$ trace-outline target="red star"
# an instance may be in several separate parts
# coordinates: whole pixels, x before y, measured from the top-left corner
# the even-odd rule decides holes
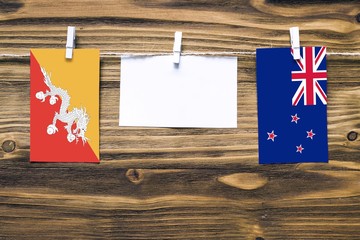
[[[296,152],[298,152],[302,153],[302,152],[304,149],[300,143],[300,145],[295,147],[297,148]]]
[[[267,140],[272,140],[274,142],[275,137],[277,137],[277,136],[274,132],[274,131],[273,129],[271,133],[267,132],[268,136]]]
[[[313,132],[312,128],[310,131],[306,131],[307,133],[307,138],[309,138],[313,139],[313,136],[317,134],[313,133]]]
[[[300,119],[297,115],[297,112],[295,115],[291,115],[292,120],[291,121],[291,122],[295,122],[297,125],[297,121]]]

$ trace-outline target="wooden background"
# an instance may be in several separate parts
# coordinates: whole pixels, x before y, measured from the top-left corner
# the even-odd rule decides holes
[[[120,62],[119,57],[101,57],[100,137],[101,164],[29,164],[29,57],[8,57],[2,54],[28,54],[30,48],[65,48],[67,25],[77,26],[77,48],[98,48],[103,52],[172,52],[174,30],[183,31],[183,51],[207,52],[212,51],[253,51],[257,48],[289,46],[289,27],[300,26],[302,45],[326,45],[329,52],[360,53],[360,1],[242,0],[106,0],[61,0],[57,1],[37,0],[0,0],[0,86],[0,239],[234,239],[360,239],[360,143],[358,135],[360,128],[360,81],[359,76],[360,56],[328,55],[328,127],[330,164],[259,165],[257,155],[257,125],[255,55],[238,55],[238,129],[170,129],[118,128],[118,114]]]

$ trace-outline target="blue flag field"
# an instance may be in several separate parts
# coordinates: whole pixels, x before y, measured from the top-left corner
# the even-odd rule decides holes
[[[293,59],[291,48],[279,48],[257,49],[256,54],[258,112],[258,125],[259,159],[259,164],[288,163],[319,162],[328,162],[327,114],[327,90],[326,51],[326,47],[301,47],[301,59],[297,60]]]

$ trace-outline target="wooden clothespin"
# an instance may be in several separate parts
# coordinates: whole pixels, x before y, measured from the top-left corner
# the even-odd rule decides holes
[[[174,46],[173,49],[173,61],[175,64],[179,64],[180,62],[181,49],[182,37],[182,32],[175,32]]]
[[[300,53],[300,44],[299,31],[299,27],[291,27],[290,30],[290,37],[291,47],[293,52],[293,56],[294,60],[300,59],[301,58]]]
[[[66,59],[72,59],[73,54],[73,50],[75,47],[75,27],[71,26],[68,26],[67,34],[66,51]]]

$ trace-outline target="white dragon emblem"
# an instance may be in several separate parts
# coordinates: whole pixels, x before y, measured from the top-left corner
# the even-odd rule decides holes
[[[85,135],[89,121],[89,117],[85,109],[81,108],[73,108],[71,112],[68,109],[70,102],[70,97],[67,91],[53,85],[50,79],[50,77],[46,72],[44,68],[41,68],[44,78],[45,84],[49,87],[50,91],[46,90],[45,94],[42,90],[36,93],[36,98],[44,102],[48,96],[50,96],[49,103],[53,106],[57,101],[59,96],[62,100],[59,112],[55,112],[52,124],[48,125],[47,130],[48,135],[52,135],[59,131],[56,126],[57,119],[58,120],[67,124],[64,128],[68,131],[67,139],[71,144],[75,139],[77,144],[78,138],[82,139],[84,145],[88,139]],[[72,132],[72,126],[75,122],[76,127]]]

